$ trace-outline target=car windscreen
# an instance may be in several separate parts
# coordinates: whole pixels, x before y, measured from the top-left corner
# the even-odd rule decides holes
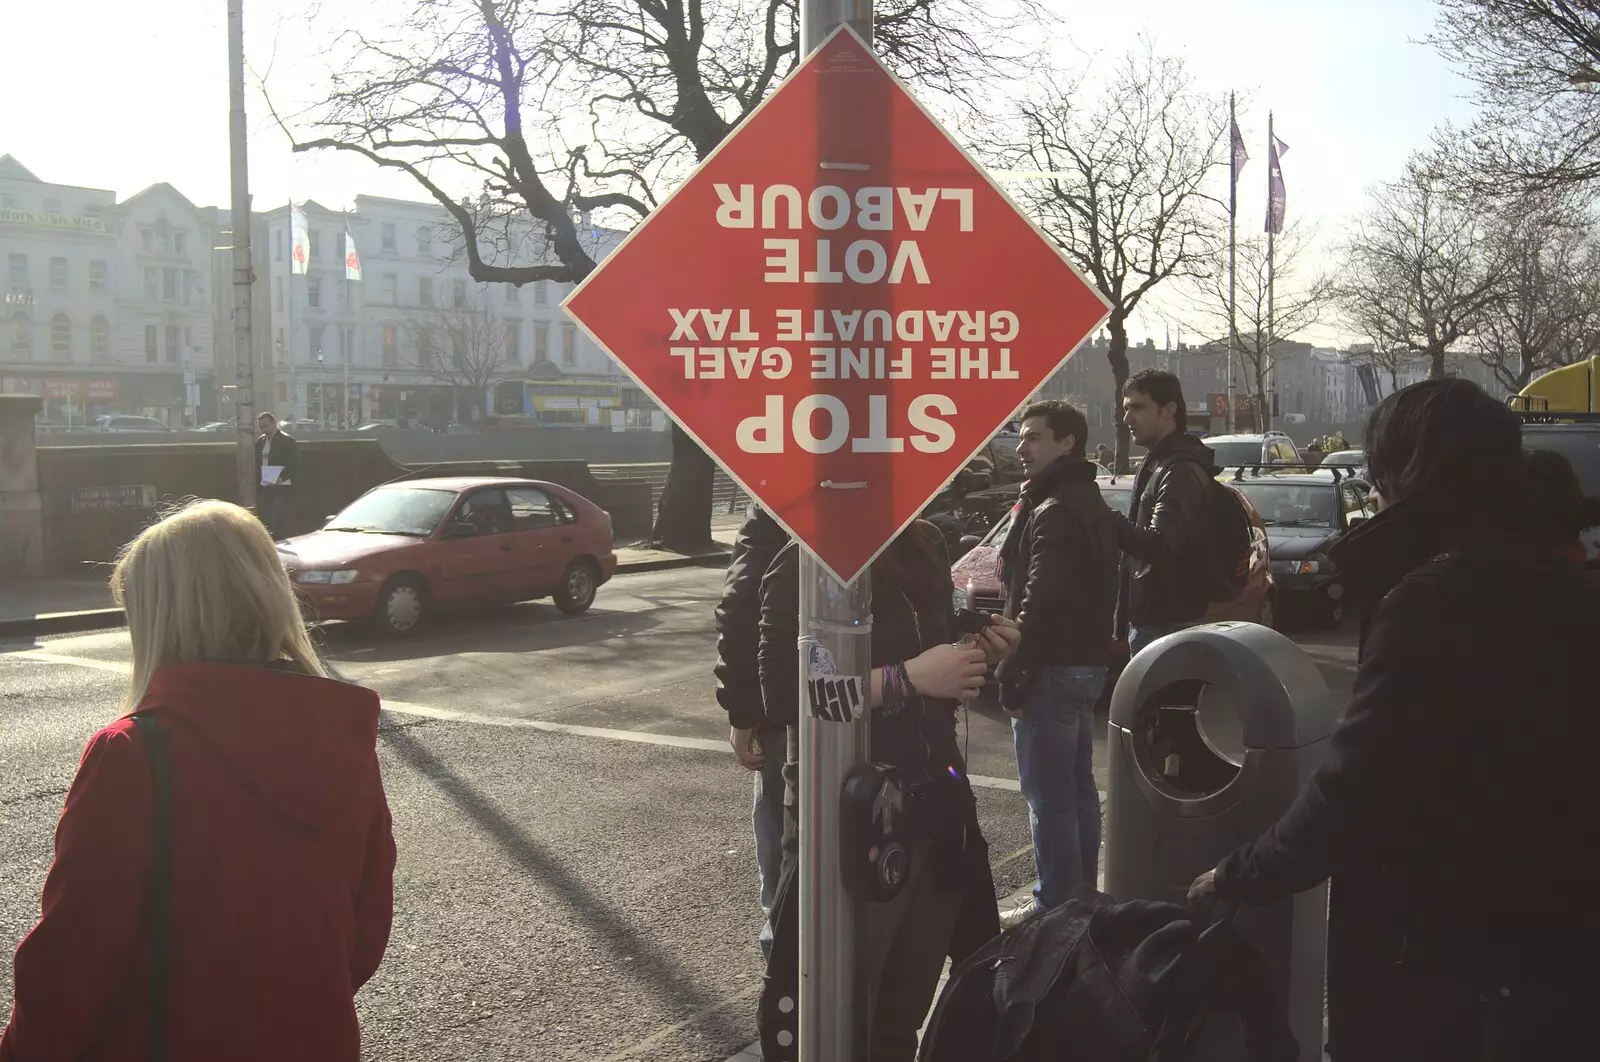
[[[1235,442],[1215,443],[1207,441],[1214,454],[1216,464],[1220,466],[1257,465],[1263,464],[1263,448],[1260,442]]]
[[[456,491],[427,488],[388,487],[372,491],[353,502],[329,522],[326,529],[425,537],[431,534],[450,509],[457,497]]]
[[[1296,526],[1334,528],[1336,519],[1336,492],[1330,480],[1329,484],[1277,483],[1261,480],[1243,480],[1231,484],[1244,492],[1261,515],[1264,524],[1268,526]]]
[[[1347,450],[1328,454],[1322,461],[1322,465],[1347,465],[1360,467],[1366,464],[1364,451],[1358,450]]]
[[[1113,487],[1101,486],[1100,490],[1103,498],[1111,509],[1126,514],[1130,512],[1131,486],[1119,486]]]
[[[1576,472],[1586,495],[1600,496],[1600,428],[1539,428],[1525,426],[1523,430],[1524,448],[1555,451],[1566,457]]]

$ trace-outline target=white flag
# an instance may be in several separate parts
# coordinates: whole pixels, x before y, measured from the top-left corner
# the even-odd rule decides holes
[[[304,274],[308,272],[310,238],[307,220],[303,209],[294,205],[291,200],[291,271],[295,274]]]
[[[347,227],[344,236],[344,252],[345,274],[347,280],[361,281],[361,265],[353,237]]]

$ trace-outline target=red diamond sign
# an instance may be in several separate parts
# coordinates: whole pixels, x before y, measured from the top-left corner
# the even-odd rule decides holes
[[[1106,302],[885,68],[852,30],[843,26],[787,78],[568,298],[563,306],[726,471],[841,581],[850,583],[1106,317]]]

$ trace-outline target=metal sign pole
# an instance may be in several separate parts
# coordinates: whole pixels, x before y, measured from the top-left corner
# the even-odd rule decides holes
[[[798,730],[800,789],[799,824],[799,1062],[867,1062],[869,986],[864,973],[864,901],[845,887],[840,842],[843,786],[849,771],[869,758],[871,590],[870,569],[862,572],[850,587],[843,586],[809,553],[801,551],[799,604],[801,708]],[[810,55],[840,25],[849,22],[864,41],[873,41],[873,0],[802,0],[800,15],[801,57]],[[813,646],[826,652],[815,656],[831,660],[838,677],[853,676],[861,683],[861,707],[849,723],[817,718],[808,708]]]

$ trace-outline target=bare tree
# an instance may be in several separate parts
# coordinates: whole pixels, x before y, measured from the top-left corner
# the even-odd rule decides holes
[[[454,217],[470,274],[481,282],[581,281],[596,265],[594,246],[585,243],[581,221],[591,211],[622,226],[638,222],[770,92],[798,60],[798,5],[792,0],[728,0],[715,6],[678,0],[414,0],[409,11],[383,33],[347,32],[334,47],[327,101],[285,123],[297,151],[342,150],[407,174]],[[891,67],[925,91],[954,104],[975,103],[984,80],[1017,74],[1039,35],[1018,29],[1042,18],[1031,0],[1020,0],[999,17],[980,0],[885,0],[876,12],[876,44]],[[675,423],[672,462],[653,536],[669,548],[691,550],[709,543],[713,464]],[[454,193],[468,186],[479,194],[462,201]]]
[[[1373,189],[1367,211],[1358,219],[1347,245],[1336,295],[1348,323],[1382,351],[1405,351],[1428,360],[1432,377],[1445,376],[1447,357],[1461,340],[1477,330],[1498,288],[1502,268],[1481,210],[1452,196],[1440,174],[1425,159],[1414,158],[1400,179]]]
[[[1477,87],[1478,118],[1463,130],[1442,130],[1438,139],[1454,176],[1479,193],[1497,196],[1593,182],[1600,177],[1600,3],[1595,0],[1439,0],[1440,16],[1429,42]]]
[[[469,299],[459,305],[411,312],[404,321],[403,330],[409,354],[403,359],[408,367],[452,388],[453,416],[459,409],[459,390],[464,389],[469,393],[472,408],[480,414],[486,412],[486,395],[496,382],[515,372],[518,365],[506,331],[507,322],[491,311],[486,301]]]
[[[1282,352],[1282,344],[1322,322],[1332,309],[1333,283],[1326,271],[1311,268],[1315,231],[1297,221],[1273,238],[1272,268],[1269,275],[1268,239],[1264,231],[1236,242],[1236,313],[1230,314],[1230,292],[1225,259],[1220,258],[1210,272],[1198,282],[1198,309],[1225,348],[1231,322],[1236,322],[1238,350],[1266,428],[1271,414],[1266,384]]]
[[[1110,302],[1108,359],[1119,398],[1129,374],[1127,322],[1145,296],[1165,280],[1206,275],[1222,236],[1225,213],[1203,190],[1206,180],[1222,161],[1227,118],[1226,102],[1197,93],[1182,59],[1158,56],[1147,41],[1120,61],[1102,89],[1090,95],[1079,83],[1035,93],[1016,104],[1014,128],[999,134],[991,150],[1012,165],[1041,175],[1018,186],[1017,196],[1040,225]],[[1130,436],[1118,419],[1116,457],[1118,470],[1126,471]]]
[[[1479,356],[1506,390],[1517,394],[1535,375],[1586,356],[1593,345],[1600,313],[1600,251],[1589,215],[1557,209],[1526,208],[1507,212],[1497,222],[1493,236],[1507,265],[1497,295],[1487,308],[1476,339]]]

